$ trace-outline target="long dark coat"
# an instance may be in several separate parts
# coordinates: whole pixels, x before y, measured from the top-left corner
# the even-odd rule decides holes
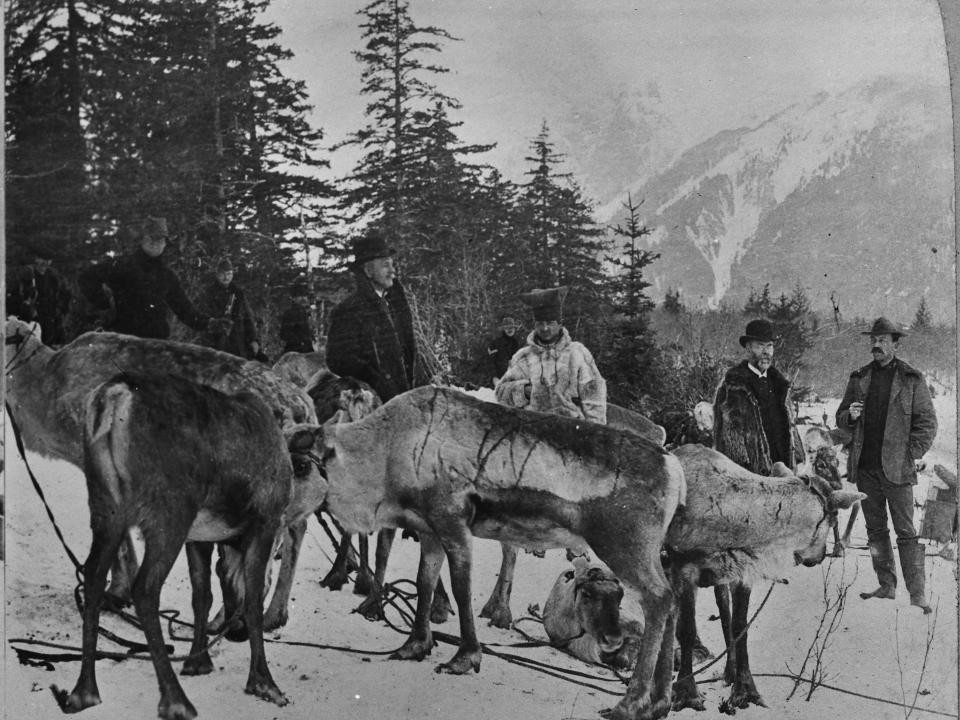
[[[714,448],[743,467],[760,475],[770,475],[772,467],[769,445],[763,429],[759,405],[749,386],[750,370],[746,360],[729,370],[717,390],[714,405]],[[766,372],[777,401],[777,407],[782,411],[782,426],[787,433],[786,444],[790,449],[788,466],[794,470],[804,459],[804,452],[794,427],[794,417],[789,401],[790,382],[772,365]]]
[[[895,357],[894,375],[892,380],[882,443],[881,461],[886,480],[895,485],[918,484],[914,461],[921,458],[930,448],[936,435],[938,424],[928,388],[921,373],[900,359]],[[836,414],[837,427],[852,429],[852,438],[848,458],[848,481],[856,482],[857,470],[864,439],[863,421],[850,422],[849,407],[853,401],[865,401],[872,376],[873,362],[851,373],[844,395]]]
[[[100,311],[111,308],[110,297],[102,290],[105,284],[111,292],[114,317],[108,328],[113,331],[145,338],[167,339],[171,332],[167,313],[171,311],[183,322],[194,330],[205,330],[210,318],[197,309],[186,295],[177,276],[165,263],[162,255],[154,259],[138,248],[134,253],[119,259],[114,263],[95,266],[82,273],[79,279],[80,288],[85,297]]]
[[[232,321],[231,331],[228,335],[206,332],[204,338],[204,345],[248,359],[252,358],[251,343],[257,339],[254,321],[243,290],[233,282],[224,287],[214,276],[204,289],[199,303],[202,309],[212,317],[225,318]]]
[[[411,311],[401,284],[396,279],[387,293],[389,307],[379,298],[368,278],[357,270],[356,274],[357,290],[335,307],[331,314],[326,350],[326,362],[331,371],[341,376],[349,376],[368,383],[384,402],[401,393],[426,382],[424,369],[417,356]]]

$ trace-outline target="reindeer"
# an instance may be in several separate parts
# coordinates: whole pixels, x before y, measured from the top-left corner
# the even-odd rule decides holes
[[[689,707],[703,711],[703,700],[692,677],[693,644],[696,635],[695,614],[695,588],[733,584],[733,615],[722,606],[720,614],[728,649],[725,677],[733,687],[727,704],[730,709],[745,708],[751,703],[764,706],[748,665],[746,625],[751,584],[761,578],[780,579],[785,566],[800,564],[810,567],[823,561],[829,529],[837,525],[837,512],[866,496],[861,493],[837,490],[820,477],[794,477],[780,462],[774,465],[774,478],[756,475],[736,464],[720,453],[699,445],[686,445],[675,450],[688,485],[685,507],[674,516],[665,543],[671,578],[679,598],[678,636],[681,650],[678,678],[673,687],[673,709]]]
[[[832,430],[823,425],[814,425],[805,431],[803,441],[807,456],[813,458],[809,463],[808,470],[829,483],[833,489],[841,489],[843,485],[840,470],[840,458],[838,449],[846,439],[849,439],[849,434],[837,429]],[[860,509],[860,502],[855,502],[852,506],[845,530],[841,538],[838,524],[833,529],[834,544],[833,557],[843,557],[846,548],[850,547],[850,537]]]
[[[26,449],[45,457],[65,460],[79,468],[83,466],[83,421],[86,397],[91,390],[120,371],[133,370],[154,374],[169,373],[230,394],[243,390],[253,392],[269,407],[280,424],[315,423],[316,417],[312,401],[304,391],[280,379],[259,363],[207,348],[179,342],[143,339],[115,333],[95,332],[83,334],[57,352],[43,345],[34,325],[11,316],[5,326],[6,358],[6,399],[13,417],[21,431]],[[123,544],[118,562],[113,565],[108,594],[121,603],[129,601],[131,581],[136,572],[133,544],[128,538]],[[265,627],[273,629],[286,623],[289,586],[275,592],[265,616]],[[292,584],[292,543],[285,542],[280,576],[286,584]],[[305,518],[288,518],[292,522],[306,524]]]
[[[542,616],[544,628],[552,646],[564,649],[585,662],[605,665],[624,670],[632,668],[636,660],[643,631],[643,622],[620,614],[620,605],[624,592],[619,579],[602,566],[576,558],[573,569],[562,572],[555,582],[545,603]]]
[[[489,619],[492,626],[507,629],[512,626],[513,619],[509,604],[518,551],[516,547],[506,544],[502,546],[502,561],[497,580],[488,600],[479,613],[480,617]],[[662,446],[666,439],[666,430],[640,414],[621,407],[607,403],[607,426],[630,432]]]
[[[304,353],[290,351],[285,353],[273,363],[271,370],[279,377],[298,387],[305,387],[313,376],[326,368],[325,352],[319,351]]]
[[[639,594],[645,623],[639,658],[626,694],[608,716],[614,718],[659,718],[669,712],[674,625],[672,592],[660,562],[660,550],[669,523],[682,498],[685,483],[679,463],[660,446],[633,434],[597,424],[486,403],[448,388],[424,387],[401,394],[362,420],[348,423],[328,422],[318,433],[317,442],[329,483],[326,508],[350,531],[369,533],[381,527],[402,527],[417,531],[422,546],[417,579],[418,603],[412,632],[392,658],[423,660],[433,648],[429,615],[434,587],[446,553],[459,614],[461,646],[451,660],[438,666],[438,672],[458,674],[480,669],[481,651],[476,635],[471,604],[471,546],[473,536],[535,548],[563,547],[592,550],[631,589]]]
[[[158,716],[167,720],[190,720],[198,715],[179,684],[166,653],[158,613],[161,588],[185,541],[193,593],[194,631],[191,652],[182,669],[185,675],[210,673],[213,667],[206,647],[206,619],[212,599],[209,584],[212,541],[223,541],[226,574],[244,611],[252,655],[246,691],[283,707],[288,702],[271,677],[264,654],[261,601],[268,561],[285,512],[300,516],[321,501],[327,486],[320,473],[300,470],[295,493],[289,450],[269,408],[250,392],[232,397],[172,375],[121,374],[94,389],[87,398],[83,442],[93,541],[84,568],[83,651],[80,675],[73,692],[54,690],[64,712],[76,712],[101,703],[94,671],[100,610],[108,569],[129,529],[137,525],[144,536],[145,554],[132,586],[134,603],[145,634],[161,690]],[[310,429],[292,436],[291,447],[296,448],[306,432],[308,446],[313,438]]]

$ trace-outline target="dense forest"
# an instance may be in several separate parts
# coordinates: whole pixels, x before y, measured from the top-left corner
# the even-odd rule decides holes
[[[437,380],[462,384],[489,382],[485,347],[502,313],[525,319],[517,295],[532,288],[570,285],[564,325],[593,352],[608,381],[612,400],[661,418],[711,396],[720,372],[740,354],[735,342],[746,319],[767,315],[777,323],[781,336],[779,363],[807,392],[838,393],[848,369],[865,361],[866,349],[840,340],[857,337],[855,318],[819,318],[801,288],[757,287],[744,308],[689,309],[675,292],[659,308],[648,298],[644,271],[659,255],[641,248],[643,198],[625,196],[621,223],[607,228],[594,221],[594,208],[552,142],[549,117],[529,140],[524,182],[510,182],[483,158],[493,145],[469,145],[460,140],[459,101],[443,92],[443,47],[461,41],[440,27],[418,25],[406,0],[375,0],[357,12],[357,67],[366,104],[363,125],[337,146],[323,150],[324,130],[309,123],[310,102],[303,82],[284,76],[280,29],[261,18],[270,0],[7,0],[5,7],[6,119],[6,283],[39,253],[46,253],[72,293],[67,320],[68,339],[98,324],[74,284],[80,271],[131,249],[130,228],[147,216],[166,217],[172,238],[165,255],[192,298],[220,259],[228,256],[249,299],[267,355],[278,354],[277,320],[298,288],[310,296],[316,345],[321,348],[329,309],[349,290],[350,239],[370,227],[382,230],[396,247],[402,279],[412,300],[419,342]],[[955,341],[952,329],[937,326],[921,306],[914,321],[921,338],[934,337],[920,366],[932,370],[953,368]],[[348,176],[321,181],[330,155],[348,148],[359,158]],[[178,325],[176,338],[191,340],[190,330]]]

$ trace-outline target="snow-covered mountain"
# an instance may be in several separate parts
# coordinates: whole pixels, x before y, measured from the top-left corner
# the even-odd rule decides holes
[[[885,315],[909,322],[922,295],[938,321],[954,316],[953,201],[953,160],[948,86],[932,87],[886,76],[835,95],[820,94],[789,107],[755,127],[723,131],[684,152],[661,173],[630,186],[635,198],[645,198],[646,222],[655,231],[647,240],[662,257],[648,269],[658,294],[677,287],[686,303],[742,302],[752,289],[769,283],[775,295],[802,283],[816,308],[827,306],[832,293],[845,317]],[[603,220],[616,220],[621,203],[613,201],[599,212]]]

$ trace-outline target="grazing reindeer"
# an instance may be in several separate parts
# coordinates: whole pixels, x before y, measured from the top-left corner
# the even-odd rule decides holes
[[[300,508],[290,508],[293,471],[285,440],[269,409],[251,392],[232,397],[175,376],[121,374],[96,388],[87,398],[83,444],[93,540],[84,568],[83,655],[80,676],[72,693],[56,692],[64,712],[76,712],[101,703],[95,675],[95,662],[100,610],[108,570],[126,533],[136,525],[144,535],[145,553],[131,591],[146,637],[162,693],[157,714],[166,720],[191,720],[197,713],[180,686],[166,653],[158,613],[161,588],[185,541],[193,590],[194,634],[190,658],[185,662],[183,674],[210,673],[213,667],[206,649],[206,619],[212,599],[209,584],[212,541],[225,541],[224,559],[237,601],[242,603],[252,651],[246,692],[282,706],[288,702],[271,677],[265,658],[262,633],[262,599],[267,563],[286,510],[299,515],[321,499],[327,485],[316,471],[303,473],[307,492],[298,492]]]
[[[259,363],[200,346],[169,341],[143,339],[115,333],[85,333],[55,352],[43,344],[31,325],[12,316],[5,325],[7,402],[21,431],[26,448],[45,457],[65,460],[79,468],[83,466],[83,422],[86,396],[97,386],[124,369],[153,374],[169,373],[230,394],[245,390],[255,393],[271,410],[275,418],[284,426],[316,420],[313,402],[304,391],[280,379]],[[112,569],[108,593],[124,602],[129,599],[131,582],[137,570],[133,545],[128,538],[121,549],[119,560]],[[288,593],[275,595],[265,616],[265,626],[270,630],[285,624]],[[291,565],[290,543],[284,543],[284,564]]]
[[[329,483],[327,509],[351,532],[371,532],[381,527],[404,527],[418,532],[422,553],[417,577],[418,601],[412,633],[392,657],[419,660],[430,654],[433,644],[429,616],[434,587],[446,554],[459,614],[461,645],[454,657],[437,671],[458,674],[480,669],[481,651],[475,632],[471,602],[472,537],[488,538],[540,549],[562,547],[591,550],[630,588],[640,596],[645,626],[638,660],[626,694],[608,716],[616,719],[659,718],[669,712],[674,630],[672,592],[660,561],[660,551],[669,522],[682,499],[685,481],[678,461],[658,445],[633,434],[589,422],[486,403],[454,390],[426,386],[401,394],[359,422],[325,424],[317,441]]]
[[[679,598],[678,637],[681,647],[679,676],[673,688],[673,709],[689,707],[703,711],[703,700],[692,677],[693,644],[696,635],[695,614],[695,588],[733,584],[733,616],[721,606],[721,619],[728,649],[725,677],[733,685],[728,704],[731,709],[744,708],[751,704],[764,705],[749,668],[746,633],[750,586],[759,578],[780,579],[783,568],[799,564],[810,567],[821,563],[825,555],[828,530],[837,524],[837,511],[866,496],[861,493],[836,490],[819,477],[793,477],[781,463],[774,464],[775,477],[760,476],[746,470],[717,451],[698,445],[686,445],[675,450],[688,484],[686,505],[674,518],[667,535],[666,546],[671,578]]]
[[[543,609],[543,625],[552,646],[564,649],[586,662],[607,665],[619,669],[631,669],[636,660],[643,631],[643,623],[620,614],[620,605],[624,592],[619,579],[600,565],[591,564],[578,558],[574,562],[574,569],[562,572],[554,583]]]
[[[511,628],[513,619],[510,607],[510,599],[515,566],[518,555],[517,547],[503,543],[502,548],[502,561],[497,580],[488,600],[481,610],[478,616],[490,619],[490,625],[505,629]],[[666,430],[642,415],[616,405],[607,403],[607,426],[630,432],[645,438],[659,445],[663,445],[666,439]]]

